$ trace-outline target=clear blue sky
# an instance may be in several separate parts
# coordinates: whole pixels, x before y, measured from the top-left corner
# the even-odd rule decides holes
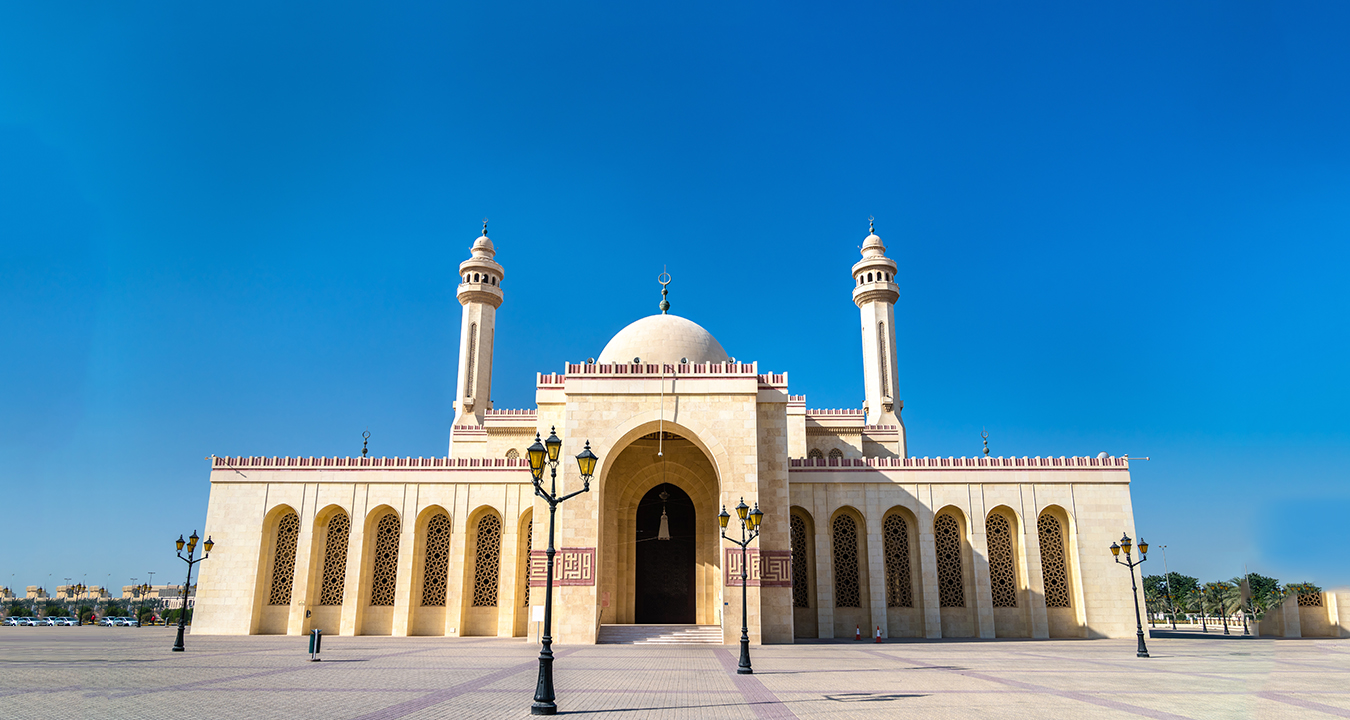
[[[180,578],[170,541],[203,526],[208,492],[207,454],[355,455],[367,427],[375,454],[439,456],[446,452],[457,349],[456,270],[486,215],[507,273],[498,324],[494,398],[497,408],[531,406],[534,374],[595,355],[616,330],[657,308],[656,273],[670,266],[673,310],[705,325],[735,357],[786,373],[811,407],[859,407],[861,356],[849,274],[871,214],[898,264],[901,386],[912,454],[976,455],[985,426],[995,455],[1151,455],[1133,468],[1136,523],[1153,545],[1167,544],[1170,568],[1212,580],[1252,571],[1329,586],[1350,584],[1343,529],[1350,503],[1346,472],[1350,287],[1350,4],[1215,2],[582,4],[454,3],[3,3],[0,21],[0,583],[22,585]]]

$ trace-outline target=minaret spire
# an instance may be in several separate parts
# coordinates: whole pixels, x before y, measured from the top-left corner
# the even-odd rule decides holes
[[[462,306],[455,412],[451,436],[451,455],[474,454],[478,449],[462,447],[457,451],[455,446],[474,441],[475,433],[464,433],[464,438],[456,439],[456,428],[481,428],[485,412],[491,408],[491,384],[495,327],[495,312],[505,298],[500,285],[504,275],[504,268],[495,261],[495,247],[487,235],[488,218],[484,218],[482,235],[472,243],[470,258],[459,264],[460,281],[456,296]]]
[[[898,430],[898,443],[892,450],[902,457],[907,453],[905,431],[900,415],[903,403],[899,398],[899,382],[897,364],[897,350],[894,320],[894,305],[900,295],[895,280],[896,262],[885,255],[886,247],[875,231],[875,218],[869,216],[869,234],[860,248],[862,259],[852,267],[854,283],[853,299],[860,311],[863,348],[865,399],[864,407],[869,425],[895,425]]]

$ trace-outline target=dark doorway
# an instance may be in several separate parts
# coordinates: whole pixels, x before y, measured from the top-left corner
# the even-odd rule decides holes
[[[695,510],[692,501],[686,493],[673,484],[660,484],[644,495],[638,506],[636,515],[635,622],[639,624],[692,624],[696,622],[695,547]],[[663,508],[666,514],[670,540],[658,538]],[[662,493],[667,494],[663,502]]]

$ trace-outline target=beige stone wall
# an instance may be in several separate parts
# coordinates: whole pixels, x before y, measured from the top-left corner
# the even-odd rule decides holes
[[[1123,463],[1089,467],[1079,461],[1014,468],[962,461],[943,468],[912,461],[849,461],[846,466],[806,467],[788,458],[795,422],[787,396],[749,376],[664,381],[643,379],[540,384],[538,424],[557,425],[564,442],[559,491],[580,489],[574,457],[587,439],[601,460],[590,492],[567,501],[557,513],[556,547],[597,548],[595,584],[555,587],[555,642],[594,643],[598,623],[633,621],[633,507],[658,482],[673,481],[696,503],[698,623],[721,624],[728,643],[738,638],[740,589],[723,584],[724,544],[716,528],[716,512],[745,498],[766,513],[758,550],[790,551],[789,508],[804,517],[809,531],[806,558],[813,591],[809,608],[793,608],[790,587],[749,587],[749,622],[753,642],[792,642],[793,636],[851,637],[856,627],[894,637],[1128,637],[1134,632],[1129,577],[1106,550],[1122,531],[1133,535],[1128,470]],[[342,634],[538,636],[542,591],[526,593],[524,530],[530,527],[535,551],[547,547],[548,506],[533,496],[527,470],[498,459],[463,467],[429,467],[429,460],[383,461],[401,466],[305,467],[295,458],[215,464],[206,529],[218,545],[202,567],[197,633],[304,633],[315,627]],[[1018,607],[992,608],[986,524],[991,511],[1007,516],[1012,526]],[[933,520],[939,511],[959,519],[964,607],[939,608]],[[842,512],[856,519],[860,607],[836,608],[832,522]],[[1060,520],[1071,607],[1046,608],[1038,518],[1049,512]],[[398,517],[396,593],[393,607],[370,605],[375,526],[385,512]],[[266,605],[274,565],[275,519],[292,510],[301,518],[290,607]],[[887,598],[884,523],[888,513],[904,518],[909,548],[910,607],[891,606]],[[488,513],[501,519],[496,606],[474,606],[478,520]],[[451,522],[445,605],[423,605],[427,522],[440,513]],[[351,519],[341,606],[320,606],[328,519],[341,512]],[[660,429],[676,435],[659,464],[645,436]],[[1327,633],[1339,627],[1325,609]]]
[[[816,615],[821,636],[852,636],[857,612],[834,608],[831,538],[827,523],[841,507],[857,508],[867,524],[870,585],[877,589],[869,621],[887,634],[902,632],[915,636],[996,637],[1001,624],[1008,635],[1038,637],[1129,637],[1133,632],[1133,609],[1128,572],[1115,563],[1107,548],[1123,531],[1134,536],[1127,470],[1123,467],[1094,469],[1016,470],[997,468],[966,469],[795,468],[790,472],[792,500],[815,524]],[[918,547],[911,547],[912,587],[916,608],[885,608],[883,539],[877,531],[886,513],[901,511],[914,527]],[[984,522],[995,507],[1015,517],[1015,561],[1019,591],[1016,611],[993,612]],[[963,572],[967,594],[965,608],[939,608],[933,528],[935,513],[945,510],[958,512],[964,529]],[[1046,608],[1036,519],[1047,510],[1061,517],[1065,560],[1069,572],[1070,608]]]
[[[202,565],[193,632],[209,634],[246,634],[256,632],[302,634],[317,626],[329,634],[460,635],[468,603],[461,578],[473,566],[467,517],[491,510],[503,518],[502,545],[499,567],[499,605],[489,610],[475,609],[476,614],[491,613],[489,634],[515,634],[517,616],[515,600],[522,592],[516,551],[521,514],[531,512],[527,471],[518,468],[411,470],[353,469],[341,471],[246,468],[213,470],[206,530],[216,539],[215,552]],[[301,516],[291,606],[285,611],[265,604],[270,587],[274,531],[268,520],[283,508],[293,509]],[[446,606],[423,607],[420,582],[425,570],[426,549],[419,537],[431,515],[442,512],[452,521]],[[392,607],[370,605],[375,529],[379,516],[392,512],[399,518],[395,602]],[[351,518],[342,606],[318,605],[322,586],[327,520],[340,511]]]

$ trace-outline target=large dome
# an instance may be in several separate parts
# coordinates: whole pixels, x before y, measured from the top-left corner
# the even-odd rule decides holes
[[[684,359],[691,363],[726,362],[729,357],[718,341],[707,331],[699,325],[682,317],[666,314],[660,314],[643,318],[627,326],[614,336],[602,351],[598,359],[599,363],[631,363],[634,358],[640,358],[643,363],[675,364]]]

